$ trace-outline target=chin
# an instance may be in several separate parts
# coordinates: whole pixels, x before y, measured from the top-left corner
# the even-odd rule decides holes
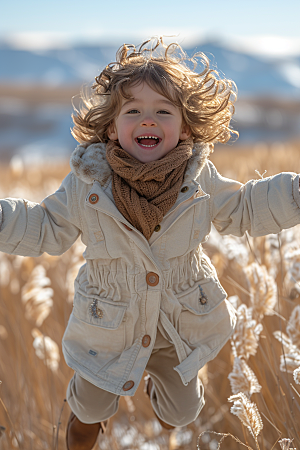
[[[152,162],[158,160],[158,158],[145,158],[139,159],[137,158],[140,162],[145,163],[147,163]]]

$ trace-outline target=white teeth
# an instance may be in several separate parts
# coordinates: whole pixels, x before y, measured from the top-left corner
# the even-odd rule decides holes
[[[157,145],[161,139],[156,136],[151,136],[145,135],[147,136],[138,136],[137,138],[139,145],[142,145],[144,147],[153,147]],[[148,145],[142,144],[140,142],[141,139],[156,139],[154,140],[159,141],[152,145]]]
[[[137,140],[138,139],[143,139],[143,138],[147,139],[151,138],[152,139],[160,139],[158,137],[154,136],[138,136]]]

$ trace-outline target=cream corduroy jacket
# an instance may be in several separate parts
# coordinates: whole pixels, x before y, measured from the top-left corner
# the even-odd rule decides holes
[[[164,217],[149,241],[122,216],[114,204],[111,187],[111,170],[105,158],[105,144],[95,144],[88,147],[78,146],[71,158],[71,171],[57,191],[38,204],[26,200],[9,198],[1,201],[1,213],[0,250],[11,254],[38,256],[45,252],[58,256],[68,249],[80,235],[86,247],[84,254],[86,262],[81,268],[75,281],[74,306],[63,339],[63,351],[67,364],[93,384],[118,395],[133,395],[138,387],[154,345],[157,329],[175,346],[179,361],[175,369],[186,386],[204,364],[215,357],[233,332],[236,321],[235,311],[226,298],[226,293],[220,284],[215,270],[202,250],[201,243],[207,239],[212,223],[221,234],[243,235],[247,231],[254,237],[276,232],[300,223],[299,175],[292,173],[284,173],[268,178],[250,181],[244,185],[221,176],[207,159],[209,151],[206,145],[196,145],[186,171],[182,188],[174,205]]]

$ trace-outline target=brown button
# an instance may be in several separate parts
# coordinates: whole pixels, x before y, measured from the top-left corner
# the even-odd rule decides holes
[[[188,191],[189,187],[188,186],[184,186],[181,190],[182,193],[184,193]]]
[[[132,231],[132,229],[130,227],[123,223],[123,225],[127,230]]]
[[[154,229],[155,232],[159,232],[161,228],[160,224],[159,226],[158,224]]]
[[[149,346],[151,341],[151,337],[148,335],[144,335],[142,339],[142,345],[143,347],[147,347]]]
[[[149,272],[146,277],[146,281],[149,286],[156,286],[159,282],[159,277],[156,273],[152,272]]]
[[[133,385],[134,387],[134,383],[131,379],[130,381],[128,381],[124,384],[122,389],[125,391],[129,391],[128,390],[132,389]]]
[[[99,196],[96,194],[91,194],[89,197],[89,202],[93,204],[97,203],[99,199]]]

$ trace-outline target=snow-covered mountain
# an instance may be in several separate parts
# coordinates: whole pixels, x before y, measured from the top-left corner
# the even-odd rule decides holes
[[[0,120],[0,156],[9,158],[17,152],[30,160],[41,155],[68,155],[76,144],[70,133],[72,108],[71,101],[72,94],[66,93],[59,102],[50,98],[44,99],[37,94],[37,89],[52,89],[56,96],[62,95],[71,86],[75,86],[75,93],[79,93],[80,86],[92,83],[96,75],[100,73],[107,63],[115,60],[116,46],[77,45],[69,48],[38,50],[24,50],[0,41]],[[233,125],[240,133],[239,143],[259,141],[280,141],[300,136],[300,55],[277,58],[268,58],[236,50],[220,42],[206,42],[184,50],[191,56],[197,51],[205,53],[210,61],[211,67],[217,69],[220,74],[235,81],[239,93]],[[31,90],[27,96],[20,97],[12,90],[26,86]],[[34,91],[34,102],[30,101]]]
[[[207,43],[198,47],[199,51],[203,52],[208,56],[210,60],[226,77],[231,79],[236,83],[238,90],[240,96],[287,97],[298,97],[300,100],[300,55],[297,57],[265,58],[241,52],[222,46],[222,44]],[[193,50],[187,50],[188,54],[192,54]]]
[[[42,83],[54,86],[72,83],[80,84],[86,82],[92,82],[94,78],[108,62],[115,60],[116,46],[76,46],[64,49],[30,50],[20,50],[6,43],[0,41],[0,82]],[[236,82],[240,95],[268,95],[300,97],[300,55],[298,56],[276,59],[264,58],[228,48],[220,42],[206,42],[185,50],[190,56],[196,51],[203,51],[211,61],[211,65],[216,68],[228,78],[230,78]]]

